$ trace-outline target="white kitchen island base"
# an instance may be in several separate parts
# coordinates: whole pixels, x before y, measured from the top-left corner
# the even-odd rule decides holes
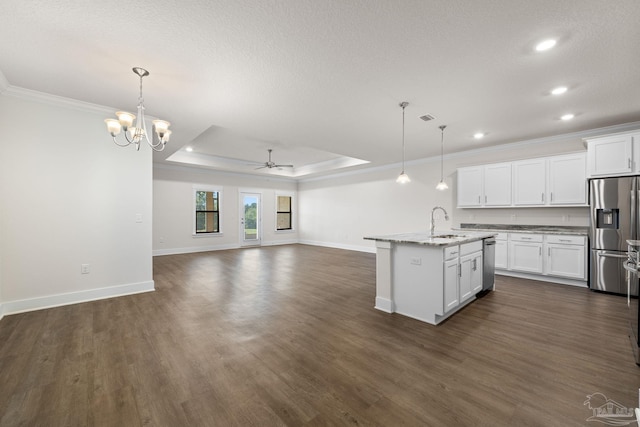
[[[468,233],[453,237],[449,231],[446,238],[435,238],[423,233],[370,237],[366,239],[376,240],[377,255],[376,294],[375,308],[390,313],[395,312],[430,324],[437,325],[475,299],[475,295],[482,290],[483,246],[482,239],[491,237],[496,233]]]

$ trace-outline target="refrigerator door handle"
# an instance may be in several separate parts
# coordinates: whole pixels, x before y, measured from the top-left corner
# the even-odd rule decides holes
[[[618,258],[627,259],[628,257],[628,256],[625,252],[625,255],[613,254],[601,253],[597,253],[597,256],[601,257],[610,258]]]

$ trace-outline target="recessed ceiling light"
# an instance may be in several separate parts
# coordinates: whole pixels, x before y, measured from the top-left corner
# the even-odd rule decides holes
[[[562,116],[561,115],[561,120],[566,121],[573,119],[575,117],[574,114],[568,113],[570,114],[566,114]]]
[[[474,138],[477,139],[482,139],[485,135],[486,134],[482,132],[478,132],[474,134]]]
[[[548,50],[552,48],[556,45],[556,40],[554,39],[547,39],[537,44],[535,48],[536,51],[544,51]]]
[[[559,95],[564,93],[569,89],[565,86],[561,86],[554,88],[551,92],[551,94],[555,95]]]
[[[191,147],[187,147],[186,150],[188,152],[192,152],[193,150],[193,148]]]

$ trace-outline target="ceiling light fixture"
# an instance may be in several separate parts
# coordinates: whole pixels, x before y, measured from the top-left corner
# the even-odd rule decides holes
[[[477,139],[482,139],[485,135],[486,134],[482,132],[478,132],[474,134],[474,138]]]
[[[402,108],[402,171],[396,180],[397,183],[403,184],[408,183],[411,181],[409,177],[405,172],[405,125],[405,107],[410,104],[407,102],[402,102],[398,105]]]
[[[552,90],[551,89],[551,94],[556,95],[564,94],[568,89],[566,86],[560,86],[558,87],[557,87]]]
[[[575,116],[574,114],[568,113],[570,114],[566,114],[562,116],[561,115],[561,120],[566,121],[573,119]]]
[[[446,127],[446,125],[441,125],[439,127],[441,131],[441,179],[439,183],[437,184],[436,189],[440,191],[443,191],[448,189],[449,188],[443,178],[443,162],[444,140],[444,130]]]
[[[153,128],[159,140],[155,143],[149,140],[148,133],[146,129],[142,91],[142,78],[149,75],[148,70],[138,67],[133,67],[133,72],[140,77],[140,92],[137,109],[138,115],[136,120],[136,115],[122,111],[116,112],[117,119],[105,119],[108,131],[111,135],[115,144],[122,147],[135,143],[137,152],[140,146],[140,142],[144,139],[151,148],[155,151],[162,151],[169,140],[171,132],[168,128],[170,123],[163,120],[152,120]],[[119,143],[115,137],[120,133],[123,129],[126,142]],[[132,126],[135,119],[135,127]],[[126,134],[129,130],[129,135]]]
[[[537,44],[535,48],[536,51],[544,51],[548,50],[552,48],[556,45],[556,40],[552,39],[547,39]]]

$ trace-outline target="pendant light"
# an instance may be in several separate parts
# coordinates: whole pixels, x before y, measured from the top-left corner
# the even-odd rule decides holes
[[[402,108],[403,113],[402,114],[402,171],[396,180],[397,183],[403,184],[408,183],[411,181],[409,177],[405,172],[404,168],[405,158],[405,107],[410,104],[407,102],[402,102],[398,105]]]
[[[444,191],[448,189],[449,188],[443,178],[443,162],[444,140],[444,130],[446,127],[446,125],[441,125],[439,127],[441,131],[441,178],[439,183],[437,184],[436,189],[440,191]]]

